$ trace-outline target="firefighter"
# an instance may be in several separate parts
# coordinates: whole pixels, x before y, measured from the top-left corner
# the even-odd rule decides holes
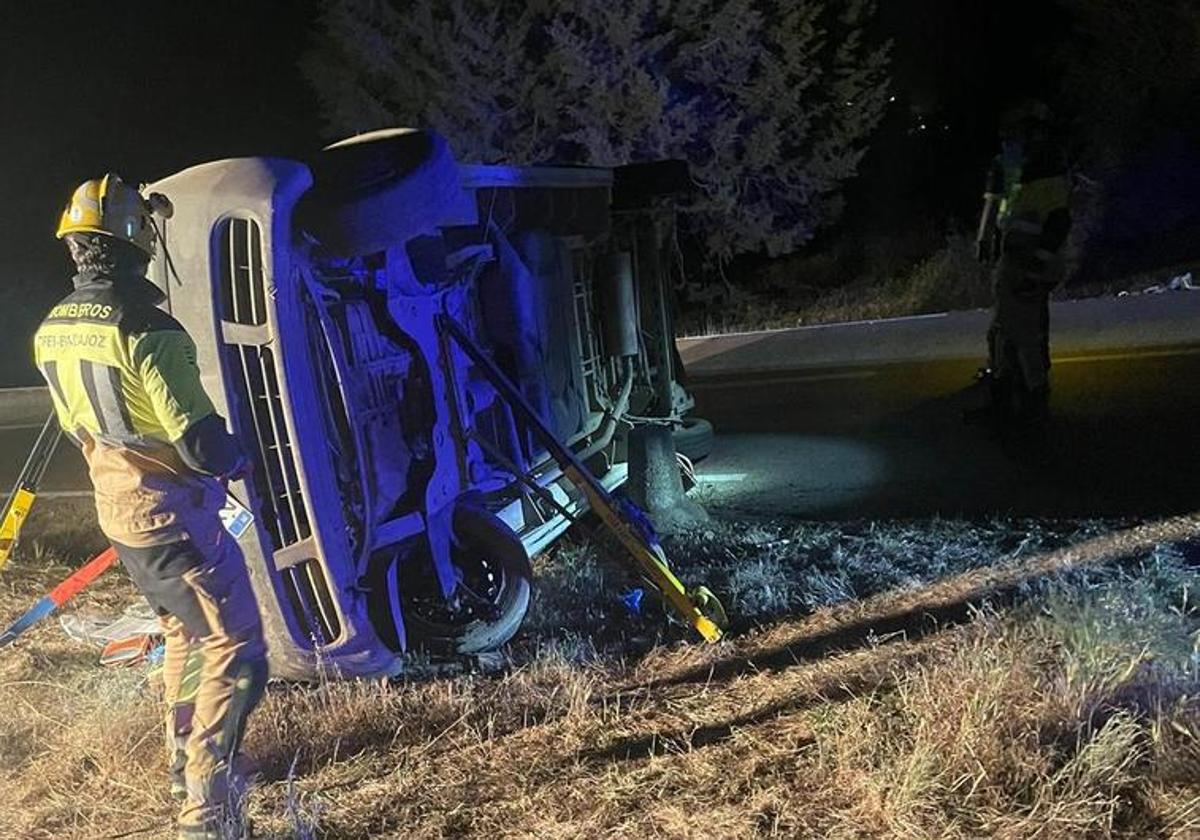
[[[994,421],[1002,438],[1020,434],[1041,438],[1049,413],[1049,295],[1059,279],[1058,254],[1069,232],[1068,185],[1064,163],[1048,132],[1048,111],[1038,102],[1012,110],[1003,121],[1000,150],[989,171],[977,239],[979,260],[992,266],[993,316],[987,335],[988,366],[980,373],[989,386],[990,406],[968,413],[968,421]]]
[[[80,448],[89,468],[99,523],[133,581],[159,614],[166,641],[163,675],[173,794],[180,799],[179,838],[217,838],[229,819],[237,819],[236,802],[243,784],[239,748],[247,717],[261,698],[267,678],[266,652],[260,618],[242,555],[219,521],[227,481],[247,476],[248,462],[201,385],[195,345],[179,323],[158,307],[164,296],[145,276],[158,236],[152,206],[169,216],[169,202],[157,194],[148,200],[113,173],[78,186],[62,215],[56,236],[65,241],[76,267],[73,292],[52,308],[34,336],[35,361],[49,387],[57,415],[66,435]],[[193,700],[185,684],[185,674],[198,651],[201,665]]]

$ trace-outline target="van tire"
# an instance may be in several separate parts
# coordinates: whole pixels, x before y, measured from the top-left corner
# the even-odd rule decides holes
[[[410,643],[431,653],[447,655],[474,655],[498,649],[516,634],[524,620],[530,604],[533,574],[528,554],[520,540],[509,526],[492,513],[472,505],[459,505],[454,514],[454,558],[456,563],[487,564],[487,568],[501,575],[500,590],[496,597],[494,617],[453,624],[433,619],[406,603],[404,619]]]
[[[363,134],[331,145],[307,162],[315,179],[313,188],[303,197],[297,210],[297,221],[302,230],[313,236],[325,251],[335,256],[350,257],[376,253],[401,244],[420,233],[431,231],[458,199],[460,191],[458,167],[444,137],[434,132],[414,129],[387,129]]]
[[[696,463],[707,457],[712,451],[714,435],[714,429],[712,423],[705,419],[696,417],[685,417],[681,426],[673,430],[672,436],[676,451],[686,456],[691,462]]]

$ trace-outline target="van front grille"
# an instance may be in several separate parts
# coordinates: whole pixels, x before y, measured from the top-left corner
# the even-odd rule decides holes
[[[261,232],[258,223],[250,219],[233,218],[223,221],[217,229],[216,240],[217,257],[216,264],[221,272],[220,293],[221,316],[223,320],[242,325],[259,326],[266,322],[265,284]]]
[[[309,559],[285,569],[282,575],[286,596],[293,611],[301,623],[304,634],[317,648],[335,642],[341,633],[341,625],[323,569],[315,559]]]
[[[263,525],[271,535],[275,550],[294,544],[311,536],[311,530],[293,448],[285,422],[283,405],[272,352],[268,347],[256,345],[228,345],[230,374],[242,377],[244,387],[236,389],[241,399],[241,423],[252,422],[254,437],[258,448],[254,478],[256,492],[263,503]]]

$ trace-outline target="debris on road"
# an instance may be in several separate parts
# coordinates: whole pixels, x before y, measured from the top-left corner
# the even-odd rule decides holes
[[[60,616],[60,625],[69,638],[79,642],[100,646],[113,642],[125,641],[136,636],[161,635],[161,630],[157,618],[147,602],[140,600],[131,604],[117,617],[80,613],[76,613]]]
[[[75,641],[102,649],[98,663],[105,666],[114,665],[135,665],[145,663],[153,664],[156,660],[155,652],[160,650],[164,642],[161,628],[157,616],[146,601],[140,599],[129,605],[118,617],[79,613],[64,615],[59,618],[60,625],[68,637]]]
[[[1138,292],[1133,292],[1125,290],[1118,293],[1118,297],[1129,296],[1141,294],[1159,294],[1170,291],[1193,291],[1200,290],[1200,285],[1194,284],[1193,275],[1190,271],[1172,277],[1164,283],[1152,285]]]

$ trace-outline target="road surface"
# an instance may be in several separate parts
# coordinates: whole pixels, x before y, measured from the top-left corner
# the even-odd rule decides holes
[[[1156,515],[1200,509],[1200,453],[1196,440],[1200,407],[1200,294],[1179,293],[1145,298],[1059,304],[1054,308],[1053,424],[1050,462],[1041,465],[1014,456],[980,429],[964,426],[961,412],[982,402],[985,396],[971,382],[980,357],[988,316],[983,312],[680,341],[699,415],[711,418],[719,432],[713,455],[700,466],[702,499],[744,511],[826,517],[1018,514],[1035,516]]]
[[[701,465],[701,499],[746,512],[825,517],[1015,514],[1039,516],[1156,515],[1200,509],[1200,449],[1195,441],[1200,417],[1200,293],[1182,293],[1057,304],[1053,313],[1053,460],[1042,467],[1011,457],[981,429],[964,427],[960,413],[984,399],[970,383],[980,357],[988,315],[981,311],[679,341],[699,414],[714,420],[719,432],[713,455]],[[10,487],[49,407],[38,393],[25,389],[0,396],[0,492]],[[80,495],[89,487],[80,455],[64,442],[42,484],[48,495]]]

